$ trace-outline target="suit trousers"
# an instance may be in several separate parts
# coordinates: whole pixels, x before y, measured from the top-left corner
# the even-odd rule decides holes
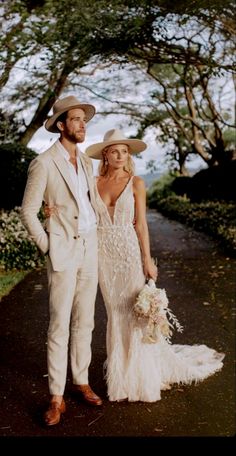
[[[80,236],[75,242],[75,247],[74,254],[69,266],[63,271],[53,271],[51,262],[49,256],[47,267],[48,272],[49,294],[49,314],[50,318],[48,332],[47,351],[49,390],[51,395],[63,395],[66,383],[68,360],[68,345],[70,345],[70,351],[72,378],[74,384],[88,384],[88,370],[91,359],[91,345],[92,333],[94,326],[94,316],[98,279],[97,236],[97,231],[94,229],[84,236]]]

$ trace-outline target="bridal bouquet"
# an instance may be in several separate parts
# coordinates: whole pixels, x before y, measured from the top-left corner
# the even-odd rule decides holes
[[[174,326],[175,326],[178,332],[182,332],[183,328],[180,324],[175,316],[168,306],[168,300],[165,289],[156,288],[154,280],[150,279],[148,282],[140,292],[136,300],[134,307],[134,312],[137,317],[146,320],[146,323],[144,331],[144,335],[142,341],[146,343],[154,343],[158,342],[160,334],[164,336],[166,340],[170,343],[170,339],[173,332]]]

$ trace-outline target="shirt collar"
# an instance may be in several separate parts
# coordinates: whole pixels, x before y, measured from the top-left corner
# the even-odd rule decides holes
[[[58,139],[55,144],[61,155],[62,155],[69,163],[70,157],[69,153],[62,144],[59,139]],[[78,161],[79,157],[80,149],[79,150],[78,145],[76,145],[76,156]]]

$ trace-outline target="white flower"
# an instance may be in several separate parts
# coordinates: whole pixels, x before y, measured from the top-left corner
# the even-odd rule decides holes
[[[165,289],[156,288],[155,283],[151,278],[140,292],[136,299],[134,307],[134,312],[137,317],[146,319],[147,324],[144,331],[145,333],[142,340],[146,343],[157,343],[160,335],[164,336],[170,344],[170,338],[172,334],[172,330],[175,325],[177,331],[182,332],[183,328],[182,327],[173,313],[168,307],[168,300]]]

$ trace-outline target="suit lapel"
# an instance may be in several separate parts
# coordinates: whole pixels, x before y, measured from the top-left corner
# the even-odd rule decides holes
[[[90,200],[93,207],[95,211],[97,217],[98,217],[96,203],[94,192],[94,177],[93,175],[91,163],[89,158],[84,154],[79,151],[79,155],[81,162],[88,184],[90,195]]]
[[[67,164],[65,160],[61,155],[56,148],[55,146],[52,151],[52,154],[53,160],[59,171],[62,176],[67,184],[72,194],[76,201],[76,203],[78,203],[77,200],[73,183],[71,179],[69,170]]]

